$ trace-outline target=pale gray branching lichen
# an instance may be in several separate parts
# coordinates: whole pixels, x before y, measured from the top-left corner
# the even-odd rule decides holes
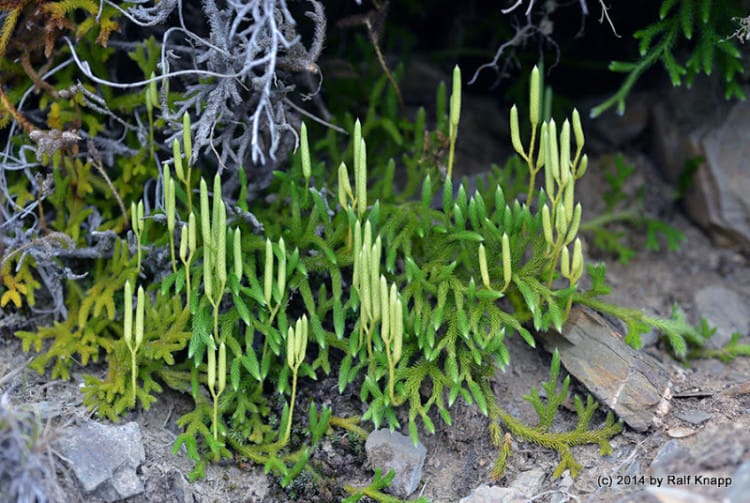
[[[177,110],[169,111],[166,105],[166,95],[162,93],[162,110],[172,126],[174,136],[181,134],[182,114],[188,111],[194,118],[192,123],[194,155],[208,147],[215,153],[221,166],[246,167],[251,160],[253,165],[262,165],[287,151],[280,151],[284,132],[291,133],[296,140],[296,134],[289,122],[287,96],[296,89],[294,82],[295,74],[303,73],[320,74],[316,62],[323,48],[326,20],[321,2],[309,0],[313,9],[305,14],[314,22],[313,38],[307,49],[297,32],[296,22],[288,8],[286,0],[227,1],[222,9],[213,0],[207,0],[202,3],[202,14],[208,22],[208,34],[202,35],[187,26],[182,2],[162,2],[158,6],[146,7],[146,2],[139,1],[128,10],[129,18],[139,26],[152,26],[162,21],[177,7],[180,26],[167,29],[162,37],[161,79],[173,75],[184,88]]]
[[[27,503],[42,503],[65,500],[65,495],[56,475],[56,464],[52,454],[52,442],[54,436],[49,428],[43,425],[39,416],[32,411],[11,404],[9,396],[6,392],[0,398],[0,445],[4,446],[0,452],[0,485],[3,489],[3,500]]]

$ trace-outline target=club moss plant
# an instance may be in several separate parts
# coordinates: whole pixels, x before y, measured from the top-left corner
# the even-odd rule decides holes
[[[681,318],[654,320],[637,311],[610,305],[600,298],[608,292],[602,266],[585,266],[578,233],[583,210],[575,195],[576,182],[585,174],[584,136],[577,111],[560,125],[539,119],[540,87],[536,68],[531,79],[529,114],[530,139],[522,141],[517,107],[511,110],[511,141],[530,179],[538,175],[543,187],[530,180],[525,202],[507,200],[502,186],[491,179],[473,193],[434,164],[425,168],[412,195],[374,181],[383,176],[394,178],[395,164],[371,165],[361,123],[355,122],[351,141],[352,163],[329,166],[312,158],[305,127],[301,133],[299,150],[287,172],[276,172],[269,198],[252,203],[228,195],[218,173],[211,184],[189,176],[195,160],[181,154],[189,151],[190,123],[186,118],[183,143],[173,145],[175,175],[186,187],[179,191],[169,167],[162,174],[164,214],[143,215],[135,206],[136,249],[131,256],[124,245],[111,261],[114,278],[99,273],[97,282],[112,282],[125,290],[125,330],[105,319],[99,332],[86,315],[74,323],[19,333],[27,349],[53,337],[55,341],[36,366],[43,368],[80,348],[82,327],[98,336],[85,350],[104,349],[108,366],[106,377],[85,376],[85,404],[114,420],[134,406],[150,408],[164,385],[190,395],[195,407],[176,421],[183,430],[175,442],[175,451],[184,447],[196,464],[193,476],[201,476],[207,462],[237,455],[260,464],[288,486],[304,469],[313,479],[321,476],[308,461],[331,427],[366,436],[366,423],[407,431],[415,443],[422,432],[434,433],[436,418],[451,426],[451,407],[459,397],[489,416],[491,438],[500,451],[493,475],[500,476],[510,454],[510,435],[557,450],[561,457],[554,475],[580,470],[569,448],[592,442],[608,453],[609,439],[623,428],[610,412],[601,425],[590,425],[598,405],[591,399],[575,401],[579,425],[569,433],[550,431],[557,409],[567,396],[568,379],[558,392],[559,359],[554,356],[544,400],[535,389],[527,397],[539,415],[539,425],[527,426],[507,413],[489,385],[495,370],[510,363],[504,338],[518,335],[533,348],[547,330],[562,330],[573,304],[582,304],[622,317],[628,327],[627,341],[639,347],[641,331],[654,326],[663,331],[677,354],[686,354],[685,337],[699,341],[699,334]],[[361,402],[361,416],[338,417],[331,408],[308,402],[306,419],[300,413],[299,385],[326,377],[337,377],[339,392],[355,391]],[[113,292],[97,286],[90,290],[96,309],[113,304]],[[162,249],[159,278],[140,268]],[[449,124],[457,128],[460,101],[454,88]],[[332,172],[338,175],[336,190],[317,184]],[[136,333],[132,334],[132,291],[137,286]],[[588,271],[593,287],[581,291],[580,278]],[[197,187],[198,203],[190,201]]]

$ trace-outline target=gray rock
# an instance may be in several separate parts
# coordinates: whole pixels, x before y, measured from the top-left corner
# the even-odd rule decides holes
[[[713,415],[702,410],[696,409],[690,409],[685,411],[675,413],[675,416],[682,420],[694,425],[699,425],[709,420]]]
[[[132,422],[122,425],[106,425],[91,420],[81,424],[67,429],[58,441],[58,446],[61,453],[69,462],[84,492],[88,496],[110,502],[117,501],[140,494],[145,490],[142,483],[135,470],[146,459],[139,424]]]
[[[620,336],[612,336],[620,332],[617,328],[591,309],[576,306],[571,312],[561,334],[550,332],[541,340],[548,351],[558,350],[561,362],[567,371],[584,384],[594,397],[603,402],[633,429],[637,431],[645,431],[656,422],[668,409],[672,384],[670,380],[669,372],[663,364],[645,352],[637,351],[626,344]]]
[[[725,495],[724,502],[729,503],[742,503],[747,501],[747,495],[750,494],[750,461],[746,461],[739,466],[732,476],[732,484],[727,491]]]
[[[715,335],[707,341],[706,346],[715,349],[725,346],[730,340],[732,333],[737,332],[745,335],[750,329],[750,305],[739,295],[733,291],[722,286],[714,285],[699,289],[694,295],[694,299],[698,313],[707,319],[710,325],[717,328]]]
[[[718,359],[704,359],[695,360],[692,366],[696,372],[700,372],[702,375],[711,376],[721,376],[725,374],[727,367],[725,363]]]
[[[659,331],[655,329],[652,329],[647,332],[643,334],[641,334],[641,338],[644,348],[655,346],[659,341],[661,337]]]
[[[595,146],[599,142],[604,143],[603,148],[607,148],[611,151],[619,149],[634,141],[646,131],[650,117],[650,110],[653,105],[654,98],[647,94],[635,94],[628,99],[628,105],[622,115],[612,109],[593,119],[584,116],[584,130],[587,136],[586,140],[589,144],[589,131]],[[585,100],[581,109],[585,110],[597,105],[603,101],[600,96],[590,101]]]
[[[516,489],[514,488],[491,486],[484,484],[475,489],[470,495],[460,500],[460,503],[521,503],[527,501],[527,498]]]
[[[662,336],[659,330],[652,328],[647,332],[641,335],[641,339],[644,348],[655,346],[658,343]],[[655,318],[660,318],[661,314],[654,309],[645,306],[641,308],[645,315]],[[626,328],[619,319],[615,318],[622,328],[621,332]]]
[[[750,433],[739,423],[732,425],[710,423],[697,434],[693,441],[688,444],[692,461],[703,469],[713,470],[738,465],[748,459],[746,452],[750,443]]]
[[[707,499],[693,491],[675,488],[651,486],[645,489],[647,493],[653,496],[661,503],[712,503],[712,500]]]
[[[750,179],[747,175],[746,163],[750,152],[750,103],[740,102],[733,106],[722,126],[709,132],[702,142],[705,159],[703,173],[711,192],[707,192],[708,213],[709,223],[717,227],[718,232],[725,234],[729,241],[750,247]]]
[[[564,503],[570,500],[570,491],[574,483],[575,482],[567,470],[560,480],[558,484],[558,490],[551,495],[550,503]]]
[[[368,458],[373,468],[381,468],[384,475],[393,469],[395,474],[388,491],[401,498],[406,498],[417,489],[423,474],[423,468],[426,455],[426,448],[420,442],[416,447],[409,438],[397,432],[392,432],[386,429],[380,429],[372,432],[367,438],[365,447]]]
[[[672,465],[679,461],[687,459],[690,455],[689,449],[682,444],[679,440],[672,439],[661,447],[655,456],[651,464],[651,474],[658,477],[662,477],[673,472]]]
[[[171,480],[174,493],[173,494],[177,503],[194,503],[196,500],[189,482],[185,478],[180,471],[175,470],[171,475]]]
[[[655,146],[666,175],[673,182],[677,182],[685,171],[686,162],[700,158],[704,160],[692,176],[692,183],[686,191],[684,201],[688,213],[700,226],[707,230],[719,244],[750,246],[750,179],[747,175],[746,163],[750,153],[750,102],[726,103],[721,99],[714,82],[709,79],[698,79],[690,92],[682,89],[671,92],[667,99],[659,101],[653,109],[653,127]]]
[[[509,486],[511,489],[515,489],[527,497],[531,497],[539,493],[547,474],[543,469],[535,468],[530,470],[521,472],[518,475]]]
[[[625,466],[622,472],[623,475],[629,475],[635,477],[643,473],[641,463],[638,459],[634,459]]]
[[[41,419],[46,421],[47,420],[54,419],[60,416],[62,412],[63,407],[61,402],[52,401],[48,401],[40,401],[33,404],[33,408],[37,411]]]

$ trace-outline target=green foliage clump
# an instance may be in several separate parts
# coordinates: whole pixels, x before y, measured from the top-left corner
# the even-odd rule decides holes
[[[549,384],[547,405],[532,392],[530,399],[540,411],[540,429],[528,429],[503,412],[490,388],[491,376],[510,361],[504,338],[517,334],[534,347],[532,331],[561,330],[574,302],[626,317],[629,343],[637,346],[645,327],[662,327],[677,353],[685,353],[685,337],[698,337],[681,318],[666,323],[604,303],[599,297],[607,293],[603,268],[589,268],[593,287],[579,292],[579,280],[586,271],[578,233],[583,208],[575,199],[575,183],[587,170],[583,133],[577,112],[560,126],[540,119],[541,87],[537,69],[531,77],[528,142],[521,141],[518,108],[511,109],[511,139],[519,159],[515,166],[531,179],[525,201],[509,200],[493,175],[472,192],[446,175],[452,167],[410,159],[421,170],[400,191],[393,186],[396,163],[369,163],[363,124],[355,121],[350,147],[352,170],[342,161],[336,168],[312,159],[305,126],[301,129],[299,151],[287,172],[277,172],[269,190],[274,198],[247,201],[245,171],[237,170],[240,188],[232,193],[217,173],[212,184],[194,179],[190,119],[185,119],[182,141],[174,140],[172,161],[160,173],[161,199],[147,215],[142,202],[131,206],[134,250],[121,245],[109,270],[97,269],[87,296],[79,292],[66,325],[23,335],[25,347],[40,350],[46,338],[55,340],[36,366],[42,371],[50,363],[63,378],[74,353],[95,357],[103,348],[109,371],[104,379],[86,375],[85,403],[113,420],[138,403],[148,409],[164,385],[190,395],[196,407],[177,420],[184,431],[174,443],[197,462],[192,476],[201,476],[208,461],[237,455],[262,465],[287,487],[303,470],[314,479],[320,477],[308,461],[330,426],[365,436],[361,420],[396,429],[404,425],[416,443],[420,425],[432,434],[436,417],[451,425],[451,405],[460,397],[489,416],[495,433],[501,420],[512,433],[561,451],[561,470],[577,467],[565,445],[593,442],[603,445],[619,428],[610,418],[602,430],[589,429],[596,404],[579,402],[579,426],[568,435],[547,432],[562,395]],[[339,392],[353,391],[361,401],[361,415],[344,419],[312,403],[305,418],[295,406],[299,385],[327,377],[338,377]],[[450,145],[456,141],[459,101],[455,84],[448,119]],[[423,111],[407,141],[424,150],[426,131]],[[126,291],[122,328],[113,320],[121,288]],[[338,190],[328,190],[325,182],[335,170]],[[536,189],[535,176],[543,180],[543,190]],[[506,460],[509,450],[497,441]]]
[[[200,131],[185,113],[180,134],[165,143],[158,133],[180,122],[167,120],[186,98],[153,81],[141,91],[117,94],[106,86],[73,85],[74,72],[64,68],[55,76],[64,93],[41,85],[40,108],[48,130],[30,128],[16,112],[24,94],[12,88],[0,106],[25,127],[36,148],[23,150],[16,170],[4,170],[14,214],[7,236],[15,241],[1,264],[0,308],[33,309],[42,281],[47,285],[61,320],[33,331],[18,331],[25,350],[37,351],[32,368],[68,380],[74,362],[106,361],[106,376],[84,375],[84,403],[112,421],[138,406],[148,410],[165,386],[190,396],[195,407],[176,420],[182,430],[174,444],[196,462],[192,477],[201,477],[208,462],[236,456],[256,462],[288,488],[301,473],[314,482],[322,477],[310,461],[322,439],[335,427],[364,438],[363,422],[407,430],[416,443],[421,429],[433,433],[436,419],[452,424],[451,407],[459,397],[490,417],[492,441],[500,448],[494,475],[499,476],[512,453],[511,435],[558,450],[561,459],[554,475],[580,469],[569,448],[592,442],[608,453],[609,439],[623,428],[609,414],[602,427],[591,426],[597,406],[592,399],[574,399],[579,421],[574,431],[559,433],[551,429],[558,407],[567,396],[569,378],[558,391],[559,359],[554,356],[544,402],[535,388],[527,397],[541,419],[536,427],[525,426],[504,411],[489,386],[496,369],[510,363],[505,337],[518,336],[534,347],[535,333],[562,329],[574,302],[622,317],[628,328],[627,341],[638,348],[641,333],[655,326],[664,332],[675,354],[681,357],[711,334],[690,327],[676,309],[671,320],[660,320],[601,301],[609,291],[603,266],[585,267],[580,239],[582,207],[576,200],[576,183],[586,172],[584,137],[577,111],[560,125],[545,118],[539,71],[532,72],[527,125],[521,127],[516,106],[511,111],[511,141],[517,155],[473,187],[452,177],[460,114],[460,72],[455,72],[451,97],[443,84],[438,90],[435,125],[429,128],[424,109],[411,122],[398,117],[398,97],[385,75],[373,85],[363,123],[346,114],[341,122],[353,135],[344,149],[333,131],[310,147],[305,125],[300,132],[300,148],[286,171],[276,171],[264,197],[248,197],[248,173],[241,167],[207,181],[197,174],[206,158],[197,157],[192,140]],[[116,11],[106,5],[97,31],[90,1],[45,2],[45,14],[60,23],[85,10],[77,54],[102,76],[113,52],[105,46]],[[346,419],[310,399],[307,414],[300,414],[300,390],[326,377],[337,379],[339,391],[359,397],[358,413]],[[161,48],[152,37],[128,54],[145,78],[155,74]],[[352,502],[365,497],[395,502],[382,492],[393,476],[377,473],[368,488],[346,488]],[[615,212],[627,166],[617,164],[607,209]],[[48,179],[23,176],[30,166],[49,166]],[[115,123],[123,128],[117,143],[104,134]],[[79,155],[79,132],[89,140],[88,157]],[[17,78],[29,70],[2,59]],[[588,272],[593,286],[581,292],[578,281]],[[89,275],[83,280],[67,268],[81,269],[84,263]],[[114,114],[136,117],[137,129]],[[210,78],[194,89],[209,93]],[[736,343],[724,356],[746,351]],[[14,29],[8,16],[2,32]],[[20,231],[31,220],[31,232]]]
[[[69,279],[67,301],[68,318],[61,322],[55,322],[53,326],[42,327],[35,331],[19,331],[15,334],[22,340],[23,350],[28,351],[32,348],[39,353],[29,366],[42,373],[51,365],[52,378],[70,378],[70,368],[77,361],[86,366],[91,361],[97,361],[103,349],[107,354],[115,348],[116,341],[120,339],[121,327],[115,320],[116,313],[115,294],[119,293],[128,277],[135,274],[126,246],[116,240],[112,257],[109,261],[98,260],[92,275],[99,280],[84,292],[80,284]]]
[[[593,118],[616,105],[618,113],[623,114],[627,96],[640,76],[655,63],[661,62],[675,87],[684,83],[690,86],[700,72],[710,76],[716,67],[725,86],[725,98],[745,99],[739,78],[744,72],[742,54],[735,41],[731,39],[735,20],[748,13],[741,11],[740,2],[734,0],[662,0],[657,21],[633,34],[639,42],[640,61],[634,62],[611,62],[610,71],[628,74],[617,93],[590,111]],[[687,48],[686,56],[682,55],[682,48]]]

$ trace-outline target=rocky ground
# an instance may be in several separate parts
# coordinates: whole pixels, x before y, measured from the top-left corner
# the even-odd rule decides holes
[[[612,439],[613,454],[602,457],[597,446],[574,448],[574,456],[584,466],[578,477],[550,477],[559,460],[556,452],[516,440],[506,474],[496,482],[489,475],[497,453],[487,434],[488,420],[475,408],[456,402],[450,428],[436,420],[437,434],[422,436],[423,451],[402,449],[396,438],[380,438],[381,449],[392,450],[403,461],[413,455],[422,469],[410,474],[415,488],[411,498],[421,495],[434,502],[587,501],[622,502],[742,502],[750,492],[750,358],[739,358],[726,364],[716,359],[696,360],[686,365],[673,359],[656,336],[650,336],[644,351],[662,365],[671,380],[671,396],[647,431],[638,432],[629,427]],[[315,453],[327,481],[311,488],[311,481],[303,477],[285,491],[259,468],[236,460],[209,466],[206,478],[189,484],[186,477],[193,464],[182,451],[172,454],[173,441],[180,431],[174,421],[191,408],[191,400],[169,391],[150,410],[130,413],[117,426],[101,421],[84,408],[79,390],[83,373],[104,374],[101,367],[76,368],[70,381],[52,381],[24,367],[29,359],[11,333],[0,333],[0,429],[22,428],[8,419],[32,412],[41,420],[42,429],[28,433],[36,439],[33,453],[40,460],[25,490],[41,489],[54,501],[213,502],[339,501],[346,496],[344,485],[366,486],[374,475],[367,453],[373,445],[335,430]],[[736,220],[743,204],[732,199],[737,185],[750,184],[746,164],[743,178],[733,172],[729,189],[717,166],[711,167],[715,204],[700,226],[685,211],[668,197],[676,186],[664,180],[663,157],[670,147],[662,140],[672,133],[695,140],[692,147],[700,148],[700,139],[721,130],[721,125],[698,134],[688,119],[680,118],[665,134],[649,112],[655,101],[648,97],[632,106],[634,112],[618,122],[596,126],[597,130],[624,133],[616,139],[603,134],[592,134],[592,150],[606,152],[624,151],[637,170],[628,185],[632,188],[644,187],[648,211],[683,232],[688,239],[677,252],[642,251],[626,266],[590,247],[587,252],[589,262],[606,261],[613,292],[609,300],[667,318],[676,302],[694,324],[703,316],[719,328],[716,344],[725,342],[735,330],[750,344],[750,250],[741,228],[733,235],[711,220],[726,210],[725,219]],[[511,365],[496,375],[494,385],[500,405],[529,425],[537,421],[533,409],[522,397],[548,378],[550,355],[542,349],[531,349],[517,338],[510,340]],[[580,192],[589,217],[602,207],[603,169],[613,157],[604,155],[593,161]],[[337,393],[335,381],[323,380],[313,388],[302,389],[300,403],[308,402],[307,396],[330,405],[338,415],[356,411],[356,399]],[[732,138],[715,140],[719,153],[708,152],[715,158],[738,144],[737,134],[745,134],[735,155],[750,147],[750,129],[737,124],[725,129]],[[576,414],[566,409],[558,417],[554,427],[560,431],[576,427]],[[0,502],[10,484],[25,484],[18,474],[0,475]],[[10,471],[20,466],[8,461],[11,446],[5,433],[0,444],[7,454],[3,459]],[[574,378],[571,392],[585,396],[590,390]],[[632,246],[643,249],[644,238],[634,234]],[[463,129],[461,135],[477,139],[481,132]],[[593,424],[603,423],[604,414],[597,412]]]

